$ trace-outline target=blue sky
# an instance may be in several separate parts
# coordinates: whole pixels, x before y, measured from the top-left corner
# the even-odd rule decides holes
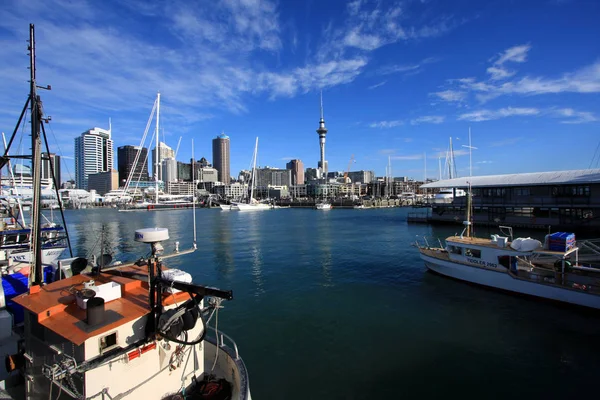
[[[28,92],[27,24],[36,23],[38,84],[52,85],[53,91],[42,93],[46,113],[52,116],[49,145],[66,157],[62,175],[72,173],[73,137],[94,126],[106,128],[111,117],[115,146],[140,143],[157,91],[161,92],[161,121],[166,142],[174,148],[182,135],[178,159],[189,160],[193,138],[196,156],[212,160],[211,140],[222,131],[231,137],[232,174],[249,167],[256,135],[259,139],[259,164],[282,168],[290,158],[300,158],[307,167],[316,167],[318,155],[319,90],[323,90],[327,134],[326,155],[330,170],[345,170],[352,154],[356,157],[351,170],[370,169],[383,176],[390,157],[394,175],[422,179],[426,162],[429,177],[437,177],[438,156],[445,156],[449,138],[453,137],[459,174],[468,175],[468,128],[472,129],[474,175],[598,167],[596,148],[600,141],[600,2],[592,0],[484,1],[453,0],[371,1],[260,1],[256,0],[188,1],[130,1],[4,0],[0,5],[0,130],[11,133]]]

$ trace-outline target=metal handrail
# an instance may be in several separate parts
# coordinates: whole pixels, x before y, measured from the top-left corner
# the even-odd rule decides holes
[[[207,326],[208,333],[206,334],[214,334],[216,329],[216,332],[217,336],[220,336],[220,341],[218,337],[217,338],[217,344],[220,348],[225,346],[224,342],[224,338],[228,339],[228,340],[233,347],[233,349],[235,353],[235,360],[239,360],[240,359],[239,355],[239,351],[236,343],[231,337],[217,329],[213,327],[209,326]]]

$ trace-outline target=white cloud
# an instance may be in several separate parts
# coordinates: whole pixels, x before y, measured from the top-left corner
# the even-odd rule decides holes
[[[461,102],[465,100],[467,95],[467,92],[463,91],[449,90],[444,90],[446,91],[443,91],[432,93],[441,99],[448,102]]]
[[[458,117],[458,120],[464,120],[478,122],[498,119],[507,117],[518,116],[526,116],[539,115],[541,111],[535,108],[516,108],[508,107],[496,110],[480,110],[468,113],[462,114]]]
[[[531,48],[531,45],[519,45],[506,50],[497,56],[497,58],[487,70],[490,75],[488,80],[479,81],[473,78],[452,79],[448,81],[453,87],[442,92],[432,93],[446,101],[464,101],[470,93],[482,103],[501,96],[515,94],[528,96],[548,94],[567,93],[600,93],[600,61],[571,72],[564,73],[558,77],[552,78],[537,76],[528,76],[510,79],[517,73],[513,70],[509,70],[505,64],[511,62],[521,63],[526,61],[528,53]]]
[[[380,128],[384,129],[396,127],[404,125],[404,121],[398,120],[393,120],[391,121],[384,121],[374,122],[369,125],[372,128]]]
[[[404,40],[412,40],[440,36],[455,28],[460,23],[451,17],[440,17],[433,21],[425,21],[419,25],[410,25],[403,4],[364,0],[365,1],[356,0],[347,4],[347,12],[343,24],[334,26],[330,23],[325,29],[321,47],[317,53],[317,59],[321,61],[327,59],[344,57],[346,53],[355,51],[370,52],[384,46]],[[410,7],[419,8],[418,4],[412,3]]]
[[[411,120],[411,124],[414,125],[425,123],[439,124],[444,122],[445,118],[444,116],[422,116]]]
[[[516,73],[508,69],[503,65],[507,62],[512,62],[521,63],[526,61],[527,54],[531,47],[530,45],[518,45],[510,48],[498,55],[492,66],[487,69],[487,71],[491,76],[491,80],[499,80],[507,78],[514,75]]]
[[[561,121],[561,123],[572,124],[577,124],[590,122],[594,122],[598,120],[594,114],[590,112],[578,111],[571,108],[565,108],[561,109],[556,109],[554,112],[557,117],[561,117],[572,118],[570,119],[566,119]]]
[[[594,122],[598,120],[596,116],[592,112],[584,111],[578,111],[571,108],[550,108],[546,109],[530,108],[509,107],[496,110],[484,109],[459,115],[457,119],[478,122],[516,116],[548,116],[554,118],[559,118],[563,119],[560,123],[575,124]]]

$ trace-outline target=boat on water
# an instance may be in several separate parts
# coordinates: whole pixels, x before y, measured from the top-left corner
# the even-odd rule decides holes
[[[582,257],[579,253],[583,244],[576,243],[574,234],[556,233],[546,237],[543,242],[530,238],[518,238],[512,241],[512,229],[505,227],[510,232],[508,236],[500,235],[493,235],[489,238],[479,238],[471,236],[471,227],[470,212],[468,212],[464,230],[460,235],[446,238],[444,247],[439,240],[439,246],[430,245],[427,240],[416,242],[421,258],[428,269],[442,275],[460,280],[507,291],[591,308],[600,309],[600,248],[596,245],[590,245],[591,256]],[[470,204],[471,196],[469,190],[467,200]]]
[[[368,208],[363,204],[359,204],[361,205],[355,205],[354,204],[353,209],[364,209]]]
[[[315,205],[315,209],[320,210],[328,210],[332,209],[332,207],[330,203],[326,202],[320,202],[322,203],[318,203]]]
[[[167,267],[165,260],[194,252],[196,248],[196,227],[194,214],[194,241],[191,249],[180,252],[176,241],[174,253],[164,254],[163,243],[170,239],[168,230],[160,228],[137,229],[134,240],[150,245],[150,255],[130,264],[111,266],[96,265],[87,273],[71,270],[71,276],[45,284],[40,256],[39,224],[32,223],[32,255],[30,281],[24,280],[25,293],[12,298],[10,308],[5,301],[5,293],[0,294],[0,342],[9,375],[0,384],[0,398],[8,393],[13,399],[94,399],[142,398],[168,400],[192,398],[250,399],[248,373],[234,341],[218,329],[218,315],[224,301],[233,299],[233,292],[192,283],[191,274]],[[35,49],[34,26],[30,25],[31,100],[38,101],[35,95]],[[39,191],[33,196],[33,207],[39,218]],[[13,327],[13,316],[18,313],[24,318],[21,326]],[[39,171],[39,158],[34,157],[34,171]],[[2,280],[14,280],[12,275],[3,275]]]
[[[247,202],[232,202],[230,206],[230,210],[235,211],[260,211],[269,210],[273,208],[270,204],[258,202],[254,197],[254,192],[256,185],[256,165],[258,146],[258,138],[257,136],[253,157],[253,163],[251,175],[251,188],[250,195]]]

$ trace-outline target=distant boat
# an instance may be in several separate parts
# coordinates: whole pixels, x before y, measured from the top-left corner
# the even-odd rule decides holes
[[[315,205],[315,209],[320,210],[330,210],[332,207],[330,203],[326,202],[321,202],[323,203],[318,203]]]

